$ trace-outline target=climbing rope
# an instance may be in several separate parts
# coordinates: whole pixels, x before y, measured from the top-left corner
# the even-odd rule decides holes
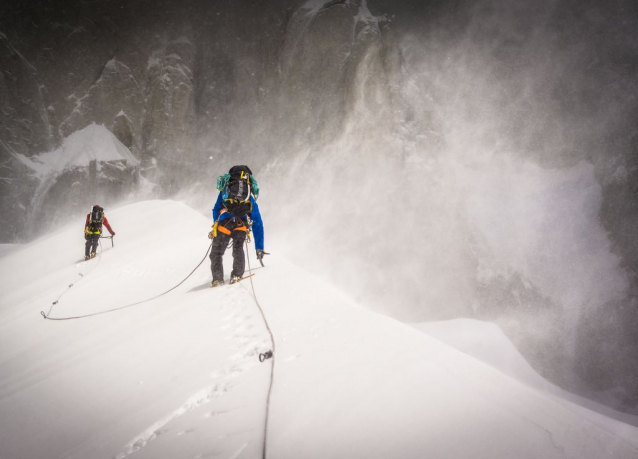
[[[272,349],[258,355],[261,363],[268,359],[272,359],[271,367],[270,380],[266,405],[266,409],[264,427],[264,438],[262,454],[262,459],[267,459],[267,453],[268,427],[272,391],[274,380],[275,356],[275,341],[274,336],[256,294],[252,277],[252,269],[250,263],[250,258],[248,254],[248,239],[246,239],[246,255],[248,262],[249,277],[254,300],[259,309],[263,320],[271,339]]]
[[[80,279],[68,285],[68,287],[60,294],[56,300],[52,302],[52,304],[49,309],[49,311],[45,314],[42,310],[41,313],[46,319],[51,312],[54,306],[59,303],[60,299],[76,284],[86,276],[98,266],[101,260],[103,250],[102,246],[101,241],[99,241],[100,249],[97,262],[91,266],[89,270],[84,273],[78,273]]]
[[[69,320],[78,319],[100,315],[124,309],[139,305],[153,300],[165,295],[182,285],[201,265],[207,257],[212,247],[212,242],[207,250],[206,254],[202,260],[199,263],[181,282],[170,289],[162,293],[151,298],[123,306],[111,309],[90,314],[69,317],[57,318],[50,317],[42,311],[40,312],[44,318],[50,320]],[[59,297],[53,304],[54,306],[59,301]],[[53,305],[49,311],[50,314]],[[74,285],[72,283],[69,288]]]

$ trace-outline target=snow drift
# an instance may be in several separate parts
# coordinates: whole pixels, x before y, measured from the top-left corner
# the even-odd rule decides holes
[[[131,308],[83,319],[55,322],[42,319],[41,309],[58,318],[94,313],[153,297],[179,283],[202,259],[210,242],[205,237],[211,221],[178,202],[148,201],[106,212],[117,234],[114,247],[104,244],[98,259],[77,263],[83,252],[81,222],[22,247],[12,248],[0,260],[0,458],[171,458],[209,457],[242,458],[261,457],[270,369],[274,363],[274,383],[269,418],[268,458],[487,458],[518,457],[635,458],[638,454],[638,429],[542,392],[393,319],[361,309],[347,296],[277,255],[277,247],[267,247],[272,253],[266,268],[254,272],[254,290],[275,335],[276,359],[260,363],[257,355],[272,347],[248,281],[212,290],[207,260],[185,283],[169,294]],[[251,262],[255,268],[254,247],[250,247]]]

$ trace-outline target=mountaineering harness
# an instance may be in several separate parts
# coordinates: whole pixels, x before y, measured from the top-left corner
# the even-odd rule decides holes
[[[241,226],[236,227],[230,230],[222,225],[219,225],[219,218],[222,214],[229,212],[224,207],[220,212],[218,219],[214,223],[212,231],[211,231],[213,238],[217,237],[218,231],[231,237],[232,231],[242,231],[246,233],[247,240],[250,241],[250,229],[252,226],[252,222],[248,218],[246,223],[239,217],[234,217],[229,220],[233,221],[238,220]]]

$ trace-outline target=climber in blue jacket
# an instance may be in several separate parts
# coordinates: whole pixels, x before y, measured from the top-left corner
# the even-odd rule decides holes
[[[211,270],[213,278],[212,287],[216,287],[224,283],[223,263],[222,259],[228,244],[232,239],[233,251],[233,267],[230,278],[230,284],[234,283],[241,279],[245,271],[245,258],[243,248],[248,232],[252,229],[255,242],[257,259],[261,261],[266,253],[264,249],[264,231],[263,224],[257,201],[259,190],[256,180],[247,166],[235,166],[230,169],[229,173],[219,177],[217,185],[220,191],[212,211],[214,223],[213,228],[208,237],[213,240],[210,257],[211,261]]]

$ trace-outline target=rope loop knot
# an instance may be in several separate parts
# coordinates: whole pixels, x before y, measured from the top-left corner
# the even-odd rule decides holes
[[[266,360],[272,358],[273,354],[273,352],[272,350],[268,350],[267,352],[259,354],[259,361],[263,363]]]

